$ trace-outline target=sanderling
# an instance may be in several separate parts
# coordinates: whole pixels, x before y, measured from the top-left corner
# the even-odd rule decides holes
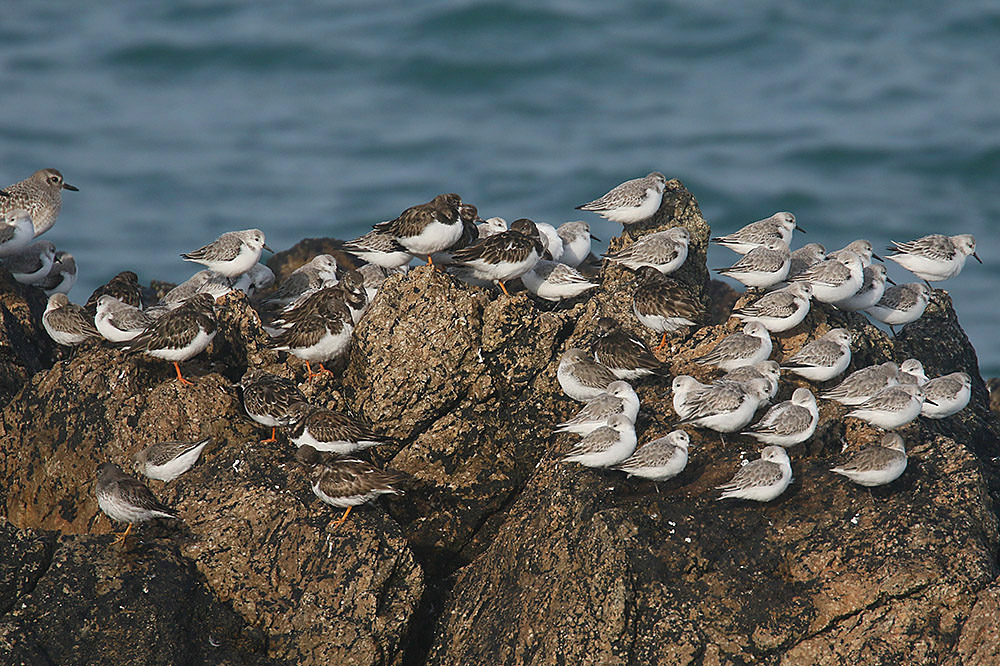
[[[907,283],[887,288],[879,302],[864,311],[877,320],[888,325],[895,335],[895,326],[905,324],[915,321],[921,317],[930,301],[933,289],[922,283]]]
[[[564,243],[556,228],[552,224],[535,222],[535,225],[539,233],[544,250],[543,254],[545,259],[558,262],[560,261],[564,251]]]
[[[666,177],[661,172],[652,172],[643,178],[632,179],[617,186],[600,198],[576,207],[577,209],[595,212],[606,219],[626,225],[634,224],[650,219],[660,207],[666,183]]]
[[[929,381],[922,364],[918,359],[911,358],[905,360],[899,364],[899,370],[898,383],[903,384],[915,384],[923,386]]]
[[[286,306],[307,293],[311,293],[325,286],[330,286],[338,281],[336,260],[331,254],[319,254],[303,265],[293,271],[289,276],[285,278],[275,290],[262,299],[261,304],[266,307],[272,309]]]
[[[408,272],[409,267],[405,265],[394,269],[387,269],[376,264],[366,263],[357,269],[362,276],[368,303],[372,303],[378,291],[386,280],[391,276],[396,275],[404,275]]]
[[[662,333],[661,341],[657,349],[661,349],[666,346],[668,333],[674,332],[685,326],[696,326],[703,313],[703,306],[693,295],[688,287],[683,283],[664,275],[654,268],[647,266],[638,268],[637,275],[638,285],[634,291],[632,303],[633,311],[640,323],[654,331]]]
[[[791,483],[792,473],[789,456],[784,448],[779,446],[767,446],[762,450],[760,459],[749,462],[740,469],[728,483],[718,486],[717,489],[724,491],[719,499],[735,498],[764,502],[771,501],[783,493]]]
[[[227,277],[238,277],[245,273],[259,261],[263,248],[272,251],[266,244],[264,233],[258,228],[224,233],[214,241],[194,251],[180,255],[184,260],[202,264],[207,268]]]
[[[34,237],[34,227],[30,216],[25,210],[16,208],[4,213],[0,223],[0,258],[16,255],[29,245]]]
[[[796,388],[790,400],[771,407],[759,421],[741,434],[748,435],[766,444],[787,447],[795,445],[805,441],[811,437],[815,431],[818,421],[818,409],[815,397],[808,388]]]
[[[208,294],[196,294],[179,307],[164,314],[148,329],[127,343],[124,348],[129,354],[144,353],[153,357],[169,361],[174,364],[178,380],[183,384],[194,384],[182,377],[178,362],[189,360],[206,349],[217,333],[217,324],[214,313],[214,298]]]
[[[770,385],[766,379],[752,379],[742,383],[728,382],[718,382],[703,390],[698,390],[689,394],[684,400],[685,418],[679,423],[690,424],[723,433],[739,431],[750,423],[756,410],[768,399]]]
[[[555,432],[572,432],[578,434],[585,435],[604,425],[611,416],[621,413],[634,423],[638,414],[640,403],[635,391],[627,382],[618,380],[608,385],[606,392],[599,395],[586,403],[584,407],[573,417],[567,421],[557,425]]]
[[[864,268],[860,257],[852,252],[844,252],[839,259],[826,259],[814,265],[791,279],[795,282],[808,282],[812,287],[814,300],[826,303],[833,303],[847,299],[856,294],[862,286]]]
[[[45,279],[53,266],[56,251],[53,243],[41,239],[25,247],[19,253],[5,257],[2,261],[3,266],[10,272],[15,280],[22,284],[33,285]]]
[[[399,487],[405,479],[401,474],[381,470],[362,460],[325,456],[312,446],[306,445],[300,447],[296,453],[296,460],[309,468],[309,478],[313,492],[324,503],[340,508],[345,508],[344,514],[331,524],[335,529],[345,522],[353,507],[369,502],[384,494],[403,494],[403,490]]]
[[[47,306],[42,316],[42,324],[48,334],[56,343],[66,346],[76,346],[87,340],[100,339],[100,335],[94,325],[93,321],[83,307],[70,302],[67,296],[61,293],[55,293],[49,297]]]
[[[204,269],[192,275],[189,279],[167,292],[159,302],[159,306],[172,310],[183,304],[197,294],[202,293],[210,295],[214,300],[233,291],[232,279],[212,270]]]
[[[882,438],[880,444],[863,449],[852,456],[847,462],[829,471],[845,476],[861,486],[872,487],[888,484],[902,475],[907,465],[907,455],[902,437],[895,433],[886,433]]]
[[[153,444],[132,455],[133,469],[137,472],[150,478],[166,482],[172,481],[190,469],[197,461],[206,445],[211,442],[211,438],[206,438],[196,442],[165,442]]]
[[[773,346],[771,338],[766,328],[760,322],[752,321],[744,325],[742,332],[737,332],[725,337],[720,341],[706,354],[695,359],[696,363],[703,365],[714,365],[724,371],[730,371],[744,365],[752,365],[761,361],[767,360],[771,353]]]
[[[812,290],[810,283],[792,283],[785,287],[765,294],[758,300],[753,303],[733,311],[732,315],[745,322],[754,321],[760,322],[770,332],[782,332],[795,327],[804,320],[810,309]]]
[[[922,406],[925,402],[925,397],[923,389],[917,385],[899,384],[882,390],[847,414],[865,421],[870,424],[885,430],[893,430],[909,423],[921,413]]]
[[[862,285],[854,295],[846,299],[834,302],[834,306],[841,310],[848,311],[855,311],[864,310],[876,304],[882,297],[886,288],[886,283],[891,282],[887,275],[886,267],[881,264],[874,264],[863,268],[863,274]]]
[[[982,263],[975,251],[976,243],[974,236],[970,234],[948,236],[933,234],[919,239],[903,243],[892,241],[893,245],[887,249],[897,253],[886,257],[928,282],[946,280],[960,273],[969,255],[974,257]]]
[[[812,266],[824,260],[826,256],[826,249],[821,243],[810,243],[791,252],[789,270],[786,281],[800,274]]]
[[[47,276],[33,285],[41,289],[49,296],[55,293],[68,294],[77,281],[78,275],[78,268],[74,256],[66,251],[56,251],[53,263]]]
[[[126,474],[115,464],[106,462],[97,467],[96,495],[99,507],[108,517],[115,521],[128,523],[126,530],[116,538],[115,543],[123,542],[127,537],[134,523],[147,521],[156,518],[178,518],[177,512],[158,501],[148,487],[140,481]]]
[[[596,360],[606,366],[618,378],[628,380],[651,374],[665,374],[666,370],[661,362],[655,357],[642,340],[621,328],[615,319],[608,317],[601,317],[597,322],[594,341],[591,346],[591,350]]]
[[[393,238],[410,254],[424,256],[432,264],[431,254],[450,248],[464,234],[459,208],[462,203],[460,196],[453,193],[437,195],[431,202],[407,208],[397,218],[374,225],[376,231],[389,234]]]
[[[883,262],[883,259],[874,253],[874,249],[871,243],[865,239],[860,239],[852,242],[843,248],[829,253],[826,258],[844,261],[850,252],[857,254],[862,261],[863,268],[871,265],[873,258]]]
[[[372,230],[359,238],[347,241],[342,245],[345,251],[358,257],[368,263],[374,264],[387,268],[396,268],[410,263],[414,256],[398,243],[391,233]]]
[[[485,220],[481,223],[477,225],[478,238],[482,239],[508,230],[508,225],[506,220],[501,217],[492,217]]]
[[[37,171],[26,179],[1,189],[4,196],[0,196],[0,215],[4,215],[14,209],[23,209],[30,215],[35,229],[34,236],[41,235],[53,226],[60,211],[62,202],[61,194],[62,190],[78,191],[77,187],[65,183],[62,174],[56,169],[48,168]]]
[[[562,460],[566,462],[576,462],[588,467],[609,467],[620,463],[633,454],[637,441],[633,422],[621,413],[608,418],[606,424],[590,432],[579,441]]]
[[[556,302],[573,298],[600,285],[590,281],[574,268],[563,263],[540,259],[532,268],[521,276],[522,282],[529,291],[546,300]]]
[[[123,303],[138,308],[142,308],[142,289],[138,281],[138,277],[133,271],[122,271],[113,277],[106,283],[97,288],[88,299],[84,307],[89,311],[96,311],[97,303],[101,295],[107,294],[113,296]]]
[[[774,361],[766,360],[752,365],[742,366],[728,372],[719,379],[718,382],[733,381],[733,382],[744,383],[752,379],[762,378],[768,381],[770,385],[768,399],[773,399],[777,392],[780,375],[780,367],[778,363]]]
[[[789,212],[778,212],[767,218],[749,224],[731,234],[724,236],[712,238],[711,241],[740,254],[746,254],[756,247],[763,246],[768,240],[780,240],[789,245],[794,230],[804,231],[796,224],[795,216]]]
[[[726,268],[714,269],[719,273],[736,280],[749,287],[767,288],[785,280],[789,271],[790,261],[790,252],[787,244],[779,239],[768,239],[761,245],[753,248],[731,266]]]
[[[583,349],[573,348],[563,353],[557,371],[557,378],[564,393],[570,398],[579,402],[586,402],[598,396],[606,391],[608,386],[618,378],[605,366],[595,361]]]
[[[340,284],[332,287],[326,287],[308,296],[304,302],[291,311],[286,311],[281,322],[281,328],[272,339],[271,345],[274,349],[287,351],[306,362],[308,377],[314,377],[327,370],[323,364],[337,358],[349,350],[354,328],[353,314],[345,301],[345,293]],[[320,373],[312,372],[311,362],[320,363]]]
[[[711,389],[713,385],[707,385],[700,382],[691,376],[685,375],[679,375],[673,378],[671,385],[672,395],[672,405],[675,413],[679,418],[684,419],[691,413],[695,406],[694,398],[701,392]]]
[[[921,409],[921,415],[927,418],[940,419],[953,415],[967,406],[971,397],[971,377],[965,372],[956,372],[935,378],[927,382],[923,387],[926,399]]]
[[[562,262],[575,268],[579,266],[589,255],[591,251],[591,240],[599,240],[591,234],[589,224],[583,221],[573,221],[564,223],[557,228],[557,232],[563,240],[563,249]]]
[[[339,455],[348,455],[356,451],[391,442],[389,438],[375,434],[368,425],[347,415],[331,410],[301,403],[291,408],[300,410],[299,416],[289,431],[289,439],[297,447],[308,445],[320,451],[333,453]]]
[[[853,338],[849,330],[835,327],[819,338],[803,346],[799,351],[784,362],[781,367],[811,381],[822,382],[830,380],[844,372],[850,363],[851,357],[850,344]]]
[[[612,468],[628,473],[629,477],[635,476],[655,481],[664,481],[679,475],[687,465],[688,459],[688,449],[690,445],[690,437],[686,431],[678,429],[671,432],[665,436],[651,441],[641,446],[628,458]]]
[[[899,368],[895,362],[887,362],[879,365],[875,365],[860,369],[854,372],[836,387],[822,393],[820,397],[824,399],[830,399],[848,406],[856,406],[862,404],[885,388],[899,384]]]
[[[122,302],[110,294],[104,294],[98,299],[94,321],[97,331],[106,339],[112,342],[124,342],[132,340],[153,325],[155,320],[140,309]]]
[[[511,225],[510,230],[487,238],[475,245],[456,251],[452,257],[456,265],[469,270],[475,278],[490,281],[500,286],[505,295],[510,296],[503,282],[520,277],[530,270],[540,259],[543,251],[538,230],[533,221],[526,219],[517,219]]]
[[[691,234],[683,227],[675,227],[667,230],[642,236],[631,244],[614,252],[609,252],[603,255],[611,262],[623,265],[636,271],[640,266],[651,266],[666,276],[682,266],[687,257]]]
[[[242,401],[245,410],[252,420],[262,425],[272,428],[271,436],[261,443],[277,442],[276,428],[289,426],[301,417],[300,411],[292,407],[298,403],[306,402],[306,398],[295,383],[285,378],[268,373],[258,369],[251,369],[244,374],[239,384],[242,390]]]

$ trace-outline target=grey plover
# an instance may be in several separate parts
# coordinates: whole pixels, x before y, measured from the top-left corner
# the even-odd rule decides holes
[[[36,171],[26,179],[1,189],[5,196],[0,196],[0,216],[14,209],[23,209],[30,215],[35,229],[34,233],[36,237],[44,233],[53,226],[61,209],[62,201],[62,190],[78,191],[78,188],[65,182],[61,173],[52,167]]]

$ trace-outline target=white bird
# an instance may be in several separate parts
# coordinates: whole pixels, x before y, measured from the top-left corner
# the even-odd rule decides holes
[[[897,433],[886,433],[882,438],[880,445],[873,446],[862,450],[855,454],[845,463],[829,471],[845,476],[857,484],[868,487],[873,487],[887,484],[898,478],[905,471],[907,464],[907,456],[903,440]]]
[[[850,363],[851,357],[850,344],[853,338],[849,330],[842,328],[833,328],[821,337],[803,346],[801,350],[785,361],[781,367],[811,381],[821,382],[830,380],[844,372]]]
[[[897,253],[886,257],[928,282],[945,280],[958,275],[963,268],[969,255],[982,263],[975,251],[977,242],[972,234],[963,234],[952,236],[933,234],[916,240],[903,243],[892,241],[893,246],[888,249]]]
[[[728,483],[716,487],[723,492],[719,499],[736,498],[764,502],[770,501],[781,495],[791,483],[792,473],[789,457],[785,449],[779,446],[767,446],[762,450],[760,459],[749,462],[740,469]]]
[[[795,445],[805,441],[814,434],[818,421],[818,409],[815,397],[808,388],[799,388],[794,391],[790,400],[776,405],[768,410],[760,421],[741,434],[748,435],[766,444],[786,447]]]
[[[522,282],[528,290],[543,299],[556,302],[573,298],[588,290],[600,286],[596,283],[591,282],[578,271],[564,263],[539,259],[532,268],[521,276]]]
[[[770,332],[782,332],[795,327],[804,320],[810,309],[812,292],[811,284],[795,282],[781,289],[769,292],[755,302],[733,311],[732,315],[745,322],[758,321]]]
[[[562,460],[566,462],[576,462],[588,467],[609,467],[620,463],[630,457],[636,448],[636,436],[633,423],[624,415],[613,415],[608,420],[606,424],[583,437]]]
[[[630,457],[613,468],[627,473],[629,477],[635,476],[655,481],[663,481],[675,477],[685,469],[688,461],[688,449],[690,445],[690,439],[688,433],[683,430],[674,430],[667,435],[651,441],[638,448]]]
[[[565,422],[558,424],[556,432],[570,432],[585,435],[604,425],[611,416],[622,414],[634,423],[638,414],[640,403],[639,399],[633,388],[627,382],[618,380],[609,384],[605,392],[588,401],[580,411],[572,418]]]
[[[204,265],[209,269],[228,277],[238,277],[250,270],[259,261],[263,248],[272,251],[266,244],[264,233],[258,228],[224,233],[213,242],[189,253],[180,254],[183,259]]]
[[[789,212],[778,212],[767,218],[751,223],[728,235],[710,239],[714,242],[740,254],[746,254],[756,247],[760,247],[770,240],[782,240],[787,246],[790,242],[794,230],[804,231],[797,225],[795,216]]]
[[[725,371],[730,371],[744,365],[751,365],[768,359],[771,353],[773,345],[770,335],[764,325],[754,320],[744,325],[742,332],[734,333],[724,338],[708,353],[695,359],[695,362],[704,365],[713,365]]]
[[[661,172],[652,172],[645,177],[629,180],[617,186],[600,198],[575,208],[595,212],[606,219],[626,225],[637,223],[651,218],[660,207],[666,184],[666,177]]]
[[[927,399],[921,409],[921,415],[927,418],[938,419],[953,415],[967,406],[971,397],[971,377],[965,372],[956,372],[929,380],[923,387],[924,392]]]
[[[893,430],[909,423],[919,415],[926,398],[922,388],[914,384],[900,384],[882,390],[847,414],[865,421],[870,424],[885,430]]]

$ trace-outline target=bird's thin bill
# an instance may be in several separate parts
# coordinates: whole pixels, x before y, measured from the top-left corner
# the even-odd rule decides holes
[[[806,234],[807,233],[803,228],[796,224],[794,228],[796,230],[802,233],[802,234]]]
[[[268,245],[264,244],[263,246],[263,250],[264,249],[273,254],[274,254],[274,252]]]
[[[876,253],[872,252],[872,258],[879,261],[884,263],[884,259],[878,255]]]
[[[980,257],[974,252],[973,251],[972,255],[978,262],[982,264],[983,263]]]
[[[601,239],[597,237],[592,234],[590,234],[590,238],[595,241],[601,242]]]
[[[72,191],[80,191],[77,187],[64,182],[63,185],[63,189],[69,190]]]

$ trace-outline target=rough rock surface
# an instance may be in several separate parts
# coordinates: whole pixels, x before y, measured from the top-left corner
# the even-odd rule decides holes
[[[836,325],[855,330],[853,369],[887,359],[921,358],[930,376],[963,368],[975,377],[971,407],[943,421],[919,420],[901,431],[912,457],[900,480],[870,493],[827,471],[844,456],[879,436],[837,404],[821,400],[821,423],[813,439],[791,450],[795,480],[786,495],[767,505],[718,500],[714,489],[761,448],[749,439],[693,429],[690,467],[676,479],[658,485],[558,462],[576,439],[550,430],[579,406],[562,395],[555,377],[559,355],[570,346],[588,346],[598,316],[613,315],[652,345],[659,338],[631,316],[632,273],[615,266],[602,268],[603,287],[555,309],[523,292],[510,297],[466,286],[426,266],[387,280],[355,332],[355,345],[336,373],[306,380],[304,364],[268,349],[259,319],[243,295],[228,295],[217,305],[220,333],[207,353],[183,365],[195,387],[180,387],[169,365],[94,344],[55,364],[37,321],[44,305],[34,291],[5,286],[0,301],[0,389],[13,397],[0,416],[0,507],[7,522],[0,529],[0,663],[454,664],[995,663],[1000,650],[997,568],[1000,437],[976,360],[945,292],[938,290],[926,316],[891,338],[859,316],[818,306],[799,327],[773,336],[777,361]],[[266,431],[247,419],[233,385],[250,366],[297,380],[311,402],[364,417],[394,441],[370,451],[374,463],[409,475],[405,496],[357,509],[341,528],[331,527],[337,512],[315,499],[286,439],[261,444]],[[168,484],[148,482],[153,491],[184,518],[144,525],[125,547],[115,546],[93,493],[94,469],[106,459],[127,466],[129,455],[153,441],[209,437],[214,439],[192,471]],[[710,230],[690,192],[671,180],[660,211],[631,236],[682,224],[692,233],[690,260],[677,275],[705,301],[705,325],[676,336],[660,355],[672,372],[709,380],[718,374],[691,361],[740,325],[727,314],[742,298],[708,277],[704,257]],[[644,442],[674,429],[668,378],[636,382],[642,406],[636,429]],[[270,261],[279,278],[336,241],[311,239]],[[808,383],[785,375],[777,401]]]

